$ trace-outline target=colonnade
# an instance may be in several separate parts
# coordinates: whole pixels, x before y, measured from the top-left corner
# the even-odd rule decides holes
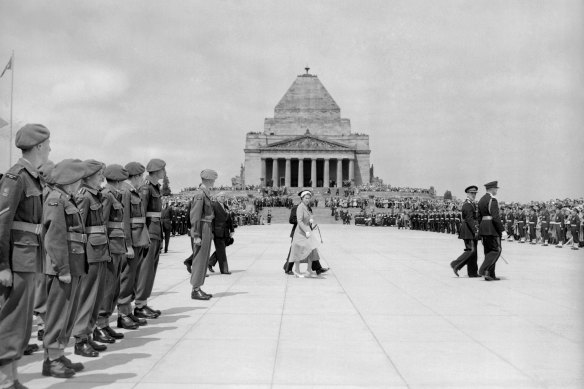
[[[306,163],[310,165],[310,176],[306,178],[310,178],[310,186],[317,187],[329,187],[329,182],[334,179],[336,187],[341,187],[343,179],[354,181],[355,177],[355,161],[351,158],[297,158],[288,157],[284,158],[261,158],[261,177],[266,184],[270,180],[267,175],[269,168],[271,168],[271,179],[275,187],[281,186],[280,180],[281,176],[280,171],[280,163],[284,163],[284,186],[291,188],[293,176],[295,176],[294,186],[300,187],[305,186],[305,167]],[[292,169],[293,161],[297,168],[297,174],[292,175]],[[348,165],[348,169],[344,169],[348,174],[343,175],[343,164]],[[336,165],[336,171],[331,172],[331,165]],[[317,170],[318,165],[321,165],[320,170]],[[323,161],[320,164],[316,161]]]

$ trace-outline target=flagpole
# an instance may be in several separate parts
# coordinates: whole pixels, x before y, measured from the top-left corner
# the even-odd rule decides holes
[[[13,123],[13,96],[14,74],[14,50],[12,51],[11,64],[11,91],[10,114],[10,129],[9,152],[9,161],[8,168],[9,170],[12,165],[12,152],[13,148],[12,145]]]

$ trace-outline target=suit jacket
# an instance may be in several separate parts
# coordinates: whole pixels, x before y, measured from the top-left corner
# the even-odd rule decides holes
[[[224,238],[229,237],[230,233],[234,231],[233,223],[230,212],[226,205],[224,205],[225,209],[224,209],[219,202],[213,201],[212,205],[215,216],[213,220],[213,230],[215,238]]]
[[[476,216],[476,206],[474,202],[467,199],[462,206],[462,216],[463,222],[461,225],[459,235],[459,239],[475,239],[475,236],[478,232],[478,222]]]
[[[479,232],[479,236],[501,236],[504,228],[500,218],[498,200],[489,193],[485,193],[479,201],[478,206]]]
[[[174,213],[174,209],[170,206],[166,206],[166,207],[162,209],[161,214],[162,227],[165,229],[171,229],[172,225],[172,221]]]

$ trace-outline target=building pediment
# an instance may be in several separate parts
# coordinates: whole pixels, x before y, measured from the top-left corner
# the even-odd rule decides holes
[[[291,150],[296,151],[300,150],[305,151],[351,151],[355,149],[341,143],[323,139],[310,135],[304,135],[299,137],[276,142],[262,149],[267,151],[276,150]]]

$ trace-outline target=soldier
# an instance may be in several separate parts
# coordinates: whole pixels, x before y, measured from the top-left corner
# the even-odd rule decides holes
[[[174,208],[172,202],[168,202],[161,212],[161,220],[163,232],[164,242],[164,253],[167,253],[171,234],[173,221],[176,217],[175,216]]]
[[[131,162],[125,165],[129,177],[127,185],[122,191],[122,201],[124,209],[124,233],[126,241],[127,251],[126,256],[122,257],[120,291],[118,299],[118,312],[117,327],[132,330],[147,324],[146,319],[137,317],[133,314],[132,305],[137,279],[138,270],[150,243],[150,239],[146,223],[145,213],[138,189],[143,183],[144,166],[137,162]]]
[[[15,146],[22,150],[22,156],[0,181],[0,386],[5,387],[24,387],[19,381],[17,365],[29,341],[32,325],[36,274],[42,271],[43,254],[42,249],[42,188],[37,168],[48,161],[50,150],[50,132],[45,126],[38,124],[27,124],[16,132]]]
[[[105,293],[106,267],[111,258],[108,245],[107,230],[103,218],[100,189],[100,185],[103,181],[103,163],[93,160],[84,161],[86,172],[82,181],[82,185],[77,194],[76,199],[87,236],[86,254],[89,265],[88,273],[82,280],[80,287],[80,303],[73,333],[76,340],[75,349],[75,354],[87,357],[99,357],[99,351],[105,351],[107,347],[93,341],[92,337],[97,321],[101,302]]]
[[[515,224],[515,215],[512,208],[509,208],[506,213],[506,229],[508,236],[507,241],[512,242],[514,233],[513,228]]]
[[[577,208],[571,208],[571,214],[568,220],[572,237],[572,245],[571,250],[578,250],[580,226],[581,222],[579,217]]]
[[[200,287],[204,284],[206,272],[208,266],[211,243],[213,237],[212,224],[214,217],[214,212],[212,207],[209,189],[213,187],[214,183],[218,176],[214,170],[206,169],[200,173],[202,181],[192,201],[190,214],[191,226],[191,237],[193,241],[193,252],[191,270],[191,283],[192,287],[191,298],[199,300],[208,300],[213,296],[204,292]]]
[[[541,218],[541,229],[542,245],[544,246],[548,246],[549,234],[550,219],[550,215],[548,210],[543,204],[542,207],[542,211],[540,216]]]
[[[557,208],[555,216],[554,224],[556,235],[556,247],[558,248],[562,248],[564,243],[564,236],[563,232],[564,224],[564,216],[562,212],[562,205],[558,203],[557,205],[556,203],[556,208]]]
[[[103,220],[106,224],[109,241],[109,248],[112,260],[106,264],[105,283],[105,292],[101,301],[98,301],[99,307],[97,326],[93,334],[95,340],[104,343],[115,343],[115,339],[123,339],[124,335],[113,330],[109,325],[110,318],[118,301],[120,286],[120,278],[123,259],[127,252],[124,221],[124,211],[122,201],[122,195],[120,191],[123,181],[128,178],[128,171],[120,165],[114,164],[106,166],[104,173],[107,184],[101,193],[102,203]]]
[[[496,196],[499,187],[497,181],[486,183],[485,186],[487,192],[480,200],[478,204],[479,235],[482,239],[485,257],[478,274],[484,276],[486,281],[499,280],[496,276],[495,269],[497,260],[499,259],[501,252],[501,236],[504,228],[500,220],[498,202]]]
[[[525,213],[525,210],[521,207],[519,207],[519,212],[517,217],[516,218],[518,234],[519,234],[519,243],[525,243],[526,237],[525,239],[526,225],[527,217]]]
[[[135,304],[134,315],[140,318],[149,319],[154,319],[160,316],[161,311],[149,307],[147,303],[152,291],[159,260],[162,236],[161,213],[162,207],[160,187],[159,182],[165,177],[166,173],[165,168],[166,164],[163,160],[157,159],[152,159],[147,164],[146,169],[149,173],[140,189],[140,193],[151,243],[140,266],[137,275],[138,277],[135,288]]]
[[[532,206],[530,210],[530,213],[528,219],[528,225],[530,244],[535,245],[536,243],[536,235],[537,217],[537,213],[536,215],[537,208]]]
[[[81,180],[86,174],[86,165],[79,160],[64,160],[56,165],[51,175],[55,185],[45,200],[43,211],[43,225],[46,231],[44,246],[46,253],[45,268],[47,291],[45,330],[43,341],[45,352],[42,375],[68,379],[85,367],[80,363],[72,363],[64,354],[64,350],[68,343],[72,333],[79,306],[80,286],[83,277],[87,274],[88,266],[86,251],[87,238],[83,221],[75,200],[75,196],[81,184]]]
[[[467,198],[462,206],[462,220],[461,229],[459,235],[459,239],[464,239],[465,248],[463,253],[454,261],[450,265],[457,277],[460,269],[466,265],[468,276],[472,278],[481,276],[477,273],[478,268],[477,259],[478,228],[476,203],[475,202],[476,195],[478,191],[478,187],[473,185],[466,188]]]

